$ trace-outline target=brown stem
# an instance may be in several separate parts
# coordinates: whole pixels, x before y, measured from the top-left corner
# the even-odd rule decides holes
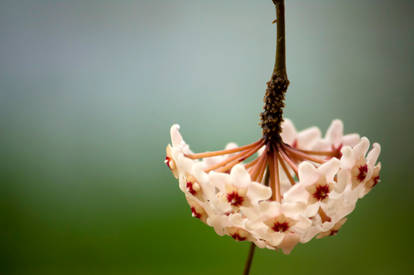
[[[297,178],[299,178],[298,173],[298,168],[296,164],[292,161],[283,149],[283,148],[279,151],[283,158],[294,171]]]
[[[260,183],[262,182],[263,176],[266,169],[267,163],[266,159],[267,157],[266,155],[265,157],[265,161],[263,161],[263,164],[262,162],[261,167],[256,181]],[[267,156],[267,151],[266,154]]]
[[[251,266],[254,254],[255,248],[256,247],[254,243],[251,243],[247,259],[246,260],[245,267],[243,273],[243,275],[248,275],[250,271]]]
[[[285,34],[285,11],[284,0],[272,0],[275,5],[277,20],[276,46],[275,63],[273,72],[270,81],[268,82],[264,100],[264,110],[261,114],[261,122],[260,124],[263,130],[263,134],[266,144],[270,144],[274,145],[279,144],[283,141],[280,136],[281,130],[281,124],[283,121],[283,111],[285,94],[287,90],[289,83],[286,70],[286,57]]]
[[[309,155],[296,150],[290,147],[286,147],[288,146],[284,147],[287,149],[288,153],[289,153],[296,156],[297,157],[302,158],[300,159],[308,160],[321,164],[325,163],[327,161],[314,157],[313,157]]]
[[[264,140],[262,139],[259,140],[251,144],[246,145],[239,147],[231,149],[224,150],[218,151],[209,152],[193,154],[186,154],[185,156],[191,159],[197,159],[211,157],[216,156],[229,154],[243,151],[249,149],[262,142]]]
[[[282,167],[291,184],[291,185],[295,185],[296,182],[295,181],[290,173],[290,172],[287,166],[280,153],[279,154],[279,160]]]
[[[251,170],[251,179],[256,182],[259,175],[263,165],[265,165],[266,159],[266,149],[265,152],[258,158],[259,160],[255,167]]]
[[[274,168],[275,179],[274,183],[273,183],[275,187],[274,188],[275,193],[274,198],[275,198],[277,202],[281,202],[280,182],[279,170],[278,163],[278,154],[276,150],[274,150],[273,158],[273,162]]]
[[[216,169],[225,165],[230,168],[234,166],[236,164],[246,159],[252,155],[256,152],[262,147],[263,143],[262,139],[261,142],[257,145],[249,150],[243,151],[223,161],[212,166],[205,170],[205,172],[208,172]],[[227,165],[229,164],[234,164],[232,165]]]
[[[276,200],[276,196],[275,183],[276,179],[275,178],[275,171],[274,167],[275,167],[274,161],[275,161],[274,157],[275,151],[274,153],[273,149],[268,159],[268,166],[270,177],[270,182],[269,186],[271,187],[272,193],[271,200]]]
[[[286,79],[287,79],[286,66],[286,58],[285,25],[285,7],[284,0],[272,0],[276,8],[277,29],[276,46],[276,52],[274,69],[274,73]]]
[[[257,158],[252,161],[246,164],[245,163],[245,168],[247,169],[255,166],[259,160],[259,158]]]
[[[303,153],[308,154],[322,156],[332,156],[332,157],[336,155],[336,152],[334,151],[322,151],[306,150],[290,147],[293,150],[299,151]],[[289,146],[288,144],[287,146]]]

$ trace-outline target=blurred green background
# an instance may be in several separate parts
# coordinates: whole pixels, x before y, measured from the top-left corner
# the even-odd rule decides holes
[[[0,215],[0,274],[241,274],[249,245],[217,236],[212,229],[192,218],[187,204],[174,179],[163,163],[170,124],[180,123],[184,137],[195,152],[222,148],[230,140],[244,145],[258,139],[261,133],[258,123],[266,83],[273,68],[275,42],[272,1],[202,1],[166,0],[104,1],[100,0],[58,1],[2,1],[0,5],[0,148],[1,155]],[[356,132],[382,144],[382,181],[374,191],[360,202],[338,236],[297,246],[289,256],[265,250],[257,250],[251,274],[409,274],[413,269],[413,178],[411,166],[413,162],[414,36],[414,1],[293,1],[287,0],[287,72],[291,81],[285,113],[300,129],[317,124],[324,132],[332,119],[342,118],[346,132]]]

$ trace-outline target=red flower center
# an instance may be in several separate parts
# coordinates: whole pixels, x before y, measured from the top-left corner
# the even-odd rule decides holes
[[[198,219],[202,218],[201,217],[201,214],[197,212],[195,208],[193,207],[191,207],[191,211],[193,216],[194,217]]]
[[[313,195],[314,198],[320,201],[323,200],[328,197],[330,190],[328,185],[318,185],[314,194]]]
[[[243,197],[239,196],[240,195],[236,192],[234,191],[231,193],[227,194],[227,199],[230,204],[234,206],[239,206],[243,203],[244,199]]]
[[[368,168],[367,164],[364,165],[359,167],[359,173],[357,177],[357,178],[361,183],[364,179],[365,180],[367,172],[368,172]]]
[[[244,241],[248,238],[240,236],[239,233],[233,233],[235,234],[231,234],[231,237],[236,240],[239,241]]]
[[[169,168],[171,169],[170,164],[171,158],[167,156],[166,155],[165,161],[164,161]]]
[[[374,177],[373,180],[374,182],[373,187],[377,185],[380,179],[380,177],[378,176]]]
[[[281,222],[278,222],[274,223],[274,224],[272,228],[275,232],[284,232],[288,230],[289,228],[289,226],[287,222],[279,223]]]
[[[338,232],[338,230],[331,230],[329,236],[333,236],[337,234]]]
[[[192,182],[187,182],[186,185],[187,189],[189,192],[190,193],[193,195],[194,195],[198,192],[195,190],[194,191],[193,184]]]
[[[342,153],[341,150],[343,146],[343,144],[341,144],[337,147],[333,145],[332,146],[332,151],[336,154],[333,156],[339,159],[342,157]]]

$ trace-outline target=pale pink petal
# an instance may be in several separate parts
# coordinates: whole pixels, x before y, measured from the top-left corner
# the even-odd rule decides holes
[[[306,231],[308,231],[312,225],[312,223],[309,218],[300,217],[302,218],[297,218],[297,222],[294,226],[294,231],[299,234],[302,235],[306,233]]]
[[[298,133],[297,138],[297,144],[298,148],[305,149],[310,149],[313,144],[315,144],[316,141],[321,138],[321,131],[316,127],[313,127],[306,129]]]
[[[239,146],[237,144],[233,142],[228,142],[230,143],[226,144],[225,148],[226,150],[231,149],[237,148]]]
[[[267,238],[266,238],[272,246],[277,246],[281,243],[284,238],[284,236],[285,234],[277,232],[273,232],[273,231],[269,234],[268,234]]]
[[[334,190],[339,193],[342,193],[345,189],[347,185],[351,184],[351,175],[349,171],[345,170],[340,170],[337,175],[337,181],[334,185]]]
[[[238,213],[234,213],[236,214],[229,215],[228,219],[231,225],[233,226],[242,227],[240,228],[244,227],[244,222],[245,224],[246,219],[245,219]]]
[[[375,143],[371,146],[373,147],[371,151],[368,153],[367,158],[367,163],[371,166],[375,166],[375,164],[379,156],[381,149],[380,145],[377,143]]]
[[[191,173],[192,167],[193,166],[195,162],[192,160],[188,158],[187,158],[182,154],[178,154],[175,158],[177,167],[180,172]]]
[[[224,215],[210,215],[207,219],[207,224],[213,227],[215,231],[218,235],[222,236],[225,234],[224,229],[226,225],[225,221],[226,219]]]
[[[355,163],[356,159],[354,158],[352,149],[350,146],[346,146],[341,149],[342,156],[341,159],[341,167],[344,169],[351,169]]]
[[[308,217],[314,217],[318,212],[320,205],[320,203],[314,203],[310,205],[309,205],[304,212],[304,216],[305,215]]]
[[[272,194],[272,191],[270,187],[255,182],[251,182],[248,187],[247,196],[255,203],[262,200],[266,200],[270,198]]]
[[[327,131],[326,135],[326,139],[328,139],[333,145],[337,146],[342,142],[343,130],[343,124],[341,120],[335,119],[337,120],[333,120]]]
[[[298,243],[300,239],[298,235],[293,233],[289,233],[288,235],[287,233],[282,242],[279,246],[282,250],[284,254],[290,254],[290,253],[297,244]]]
[[[292,144],[296,138],[297,132],[292,122],[288,119],[284,119],[281,126],[282,130],[281,135],[283,141],[288,144],[292,145]]]
[[[342,140],[342,144],[345,146],[352,146],[352,147],[359,143],[360,139],[360,135],[355,133],[351,133],[353,134],[350,134],[343,136]]]
[[[329,141],[325,139],[320,139],[315,142],[311,149],[317,151],[328,151],[332,150],[332,143]]]
[[[179,146],[183,144],[184,142],[181,135],[179,131],[180,127],[178,124],[173,124],[170,130],[171,140],[173,146]]]
[[[264,241],[256,239],[254,242],[256,246],[260,248],[264,248],[266,247],[266,243]]]
[[[212,171],[212,172],[209,173],[209,176],[211,184],[215,186],[219,191],[224,193],[225,191],[225,185],[230,183],[230,175],[224,173],[220,173]]]
[[[299,166],[298,171],[300,182],[306,184],[304,185],[312,184],[318,180],[320,176],[320,175],[317,168],[314,165],[307,161],[303,161]]]
[[[300,242],[302,243],[306,243],[313,239],[317,234],[321,232],[321,227],[316,225],[309,228],[310,229],[306,231],[306,233],[301,236],[301,238]]]
[[[322,175],[324,175],[327,181],[330,182],[331,182],[338,171],[338,170],[340,166],[340,162],[338,159],[334,158],[333,158],[321,165],[318,169]]]
[[[292,186],[290,190],[285,193],[283,199],[283,203],[288,202],[292,203],[301,202],[305,203],[307,202],[309,197],[309,193],[306,190],[304,185],[300,184],[295,184],[297,185]]]
[[[234,185],[242,187],[247,187],[251,182],[250,174],[248,173],[243,164],[236,164],[231,170],[230,174],[232,182]]]
[[[360,158],[365,156],[369,148],[370,142],[369,144],[369,140],[365,137],[362,137],[360,142],[353,148],[353,155],[356,160],[357,160]]]
[[[281,204],[281,209],[283,213],[287,216],[297,219],[298,217],[299,216],[303,214],[306,209],[307,205],[303,202],[297,202],[291,203],[287,202],[283,202],[282,206]]]

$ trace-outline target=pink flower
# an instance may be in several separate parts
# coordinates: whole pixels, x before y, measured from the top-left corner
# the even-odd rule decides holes
[[[181,136],[178,125],[173,125],[171,129],[172,145],[168,145],[166,163],[179,182],[179,187],[183,192],[189,204],[192,216],[213,227],[217,234],[230,236],[237,241],[250,241],[261,247],[289,253],[299,242],[304,243],[308,242],[316,236],[321,237],[335,235],[346,220],[346,216],[355,209],[356,202],[372,189],[379,181],[380,164],[376,164],[380,151],[380,146],[376,142],[368,154],[369,143],[367,137],[359,138],[358,134],[343,135],[343,123],[338,120],[333,121],[324,138],[316,127],[297,132],[291,121],[287,120],[283,123],[282,140],[278,145],[268,144],[262,139],[251,144],[239,147],[231,142],[224,150],[194,154]],[[266,169],[269,173],[268,182],[265,178]],[[246,163],[251,156],[255,159]]]

